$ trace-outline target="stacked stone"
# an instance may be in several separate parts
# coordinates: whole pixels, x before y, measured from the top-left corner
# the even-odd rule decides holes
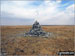
[[[25,36],[48,36],[48,34],[42,30],[41,26],[40,26],[39,22],[36,21],[33,25],[31,30],[27,33],[26,32]]]

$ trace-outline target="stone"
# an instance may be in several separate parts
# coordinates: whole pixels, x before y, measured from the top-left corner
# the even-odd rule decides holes
[[[25,36],[39,36],[48,37],[49,35],[49,33],[42,30],[41,25],[40,26],[39,22],[35,21],[35,22],[32,26],[32,27],[29,32],[25,33],[24,37]]]

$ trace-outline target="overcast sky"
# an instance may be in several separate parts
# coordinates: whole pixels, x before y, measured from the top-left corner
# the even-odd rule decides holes
[[[74,1],[68,1],[70,0],[67,1],[63,0],[65,1],[59,0],[61,1],[55,0],[54,1],[52,0],[53,1],[49,0],[35,1],[17,1],[13,0],[15,1],[1,1],[1,25],[32,25],[34,22],[35,21],[37,20],[41,25],[74,25],[74,15],[75,11],[74,10],[74,5],[75,7]]]

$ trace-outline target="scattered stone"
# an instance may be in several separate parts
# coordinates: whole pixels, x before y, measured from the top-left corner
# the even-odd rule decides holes
[[[1,48],[1,56],[7,56],[6,49],[5,48]]]
[[[24,50],[20,50],[20,52],[24,52]]]

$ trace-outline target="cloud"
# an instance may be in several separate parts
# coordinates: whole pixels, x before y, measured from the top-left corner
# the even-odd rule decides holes
[[[48,19],[43,20],[41,24],[45,22],[45,24],[52,25],[50,24],[55,25],[74,25],[74,4],[73,4],[69,6],[63,11],[60,11],[55,15],[50,16]]]
[[[31,7],[28,5],[30,2],[27,2],[27,1],[12,1],[12,2],[9,2],[1,5],[1,11],[3,11],[9,13],[9,14],[14,14],[11,16],[20,17],[20,18],[33,18],[34,16],[36,14],[34,13],[35,12],[35,9],[34,8],[24,8],[28,6],[28,7]],[[8,4],[12,3],[11,5]],[[24,5],[27,5],[27,6]],[[25,7],[24,7],[25,6]]]
[[[59,1],[9,1],[1,2],[1,18],[6,20],[5,16],[7,16],[8,19],[7,23],[9,20],[11,22],[10,18],[11,19],[12,17],[13,23],[15,19],[16,21],[19,20],[17,21],[25,20],[25,23],[26,21],[29,22],[25,24],[28,24],[28,26],[30,21],[29,20],[31,20],[31,22],[32,22],[36,20],[40,22],[41,24],[50,25],[73,25],[74,23],[74,4],[64,3],[66,4],[60,4],[63,2],[61,0]],[[16,24],[20,25],[19,24],[22,22],[18,23],[14,23]],[[4,21],[5,22],[3,19],[2,22]],[[5,24],[4,22],[3,24]],[[24,26],[24,23],[23,24]]]

